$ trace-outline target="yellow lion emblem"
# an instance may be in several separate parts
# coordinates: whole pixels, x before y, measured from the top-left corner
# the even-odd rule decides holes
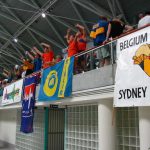
[[[150,44],[145,44],[141,46],[140,46],[136,52],[134,58],[133,56],[134,64],[135,64],[139,65],[148,76],[150,77]]]

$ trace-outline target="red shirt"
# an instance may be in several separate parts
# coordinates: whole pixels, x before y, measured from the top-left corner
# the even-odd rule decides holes
[[[77,43],[79,53],[80,52],[86,50],[86,45],[87,43],[84,38],[85,38],[84,35],[82,35],[78,38]]]
[[[54,58],[54,54],[53,51],[51,51],[49,52],[43,53],[42,57],[43,63],[43,68],[45,68],[49,67],[49,64],[48,63],[52,62]]]
[[[77,42],[73,40],[69,42],[68,51],[68,57],[72,57],[73,55],[77,54],[78,49],[77,48]]]

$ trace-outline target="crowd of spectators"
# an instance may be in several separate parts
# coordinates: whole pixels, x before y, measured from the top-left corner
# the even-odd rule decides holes
[[[87,50],[87,42],[89,38],[90,37],[93,41],[93,45],[96,47],[107,43],[108,41],[120,36],[120,35],[133,29],[133,27],[125,24],[123,21],[117,18],[108,21],[108,19],[107,18],[103,16],[99,16],[99,19],[96,24],[94,24],[91,30],[91,32],[89,36],[87,35],[85,27],[79,24],[74,25],[76,26],[77,32],[75,33],[70,30],[72,29],[68,29],[66,34],[65,37],[67,44],[68,42],[67,57],[71,57],[79,53],[81,53]],[[7,84],[17,80],[33,73],[40,71],[42,68],[45,69],[59,62],[64,58],[60,55],[55,56],[52,47],[48,44],[44,43],[40,43],[43,48],[43,52],[41,52],[38,48],[34,46],[30,51],[26,51],[26,53],[25,57],[20,58],[22,62],[22,65],[15,65],[13,71],[8,71],[5,69],[3,69],[3,76],[6,78],[2,80],[0,82],[0,96],[2,95],[2,91],[3,87]],[[110,62],[110,52],[109,45],[108,45],[101,47],[97,55],[95,52],[93,55],[93,60],[97,60],[98,57],[100,59],[97,61],[98,67],[103,67],[104,65],[108,65]],[[75,73],[81,72],[86,70],[88,68],[91,55],[87,54],[86,55],[82,55],[78,57],[75,57],[75,62],[74,67]],[[139,15],[139,19],[138,28],[140,28],[149,24],[150,24],[150,12],[146,12],[144,15],[144,13],[140,13]]]

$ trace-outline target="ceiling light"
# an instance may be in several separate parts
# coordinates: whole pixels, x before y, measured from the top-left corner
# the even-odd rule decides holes
[[[42,13],[42,17],[45,18],[46,16],[46,14],[44,13]]]
[[[17,44],[18,40],[19,39],[14,38],[14,42],[16,42]]]

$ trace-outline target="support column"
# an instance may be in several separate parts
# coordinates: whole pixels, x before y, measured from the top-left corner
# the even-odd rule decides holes
[[[139,110],[139,127],[140,143],[140,150],[150,150],[150,107],[140,107]]]
[[[112,125],[112,112],[113,104],[113,100],[102,100],[104,101],[100,101],[100,103],[98,105],[98,126],[99,130],[98,128],[99,138],[99,150],[116,150],[116,146],[115,148],[116,142],[115,129],[115,125]]]
[[[45,108],[45,124],[44,137],[44,150],[48,150],[48,138],[49,124],[49,108]]]

